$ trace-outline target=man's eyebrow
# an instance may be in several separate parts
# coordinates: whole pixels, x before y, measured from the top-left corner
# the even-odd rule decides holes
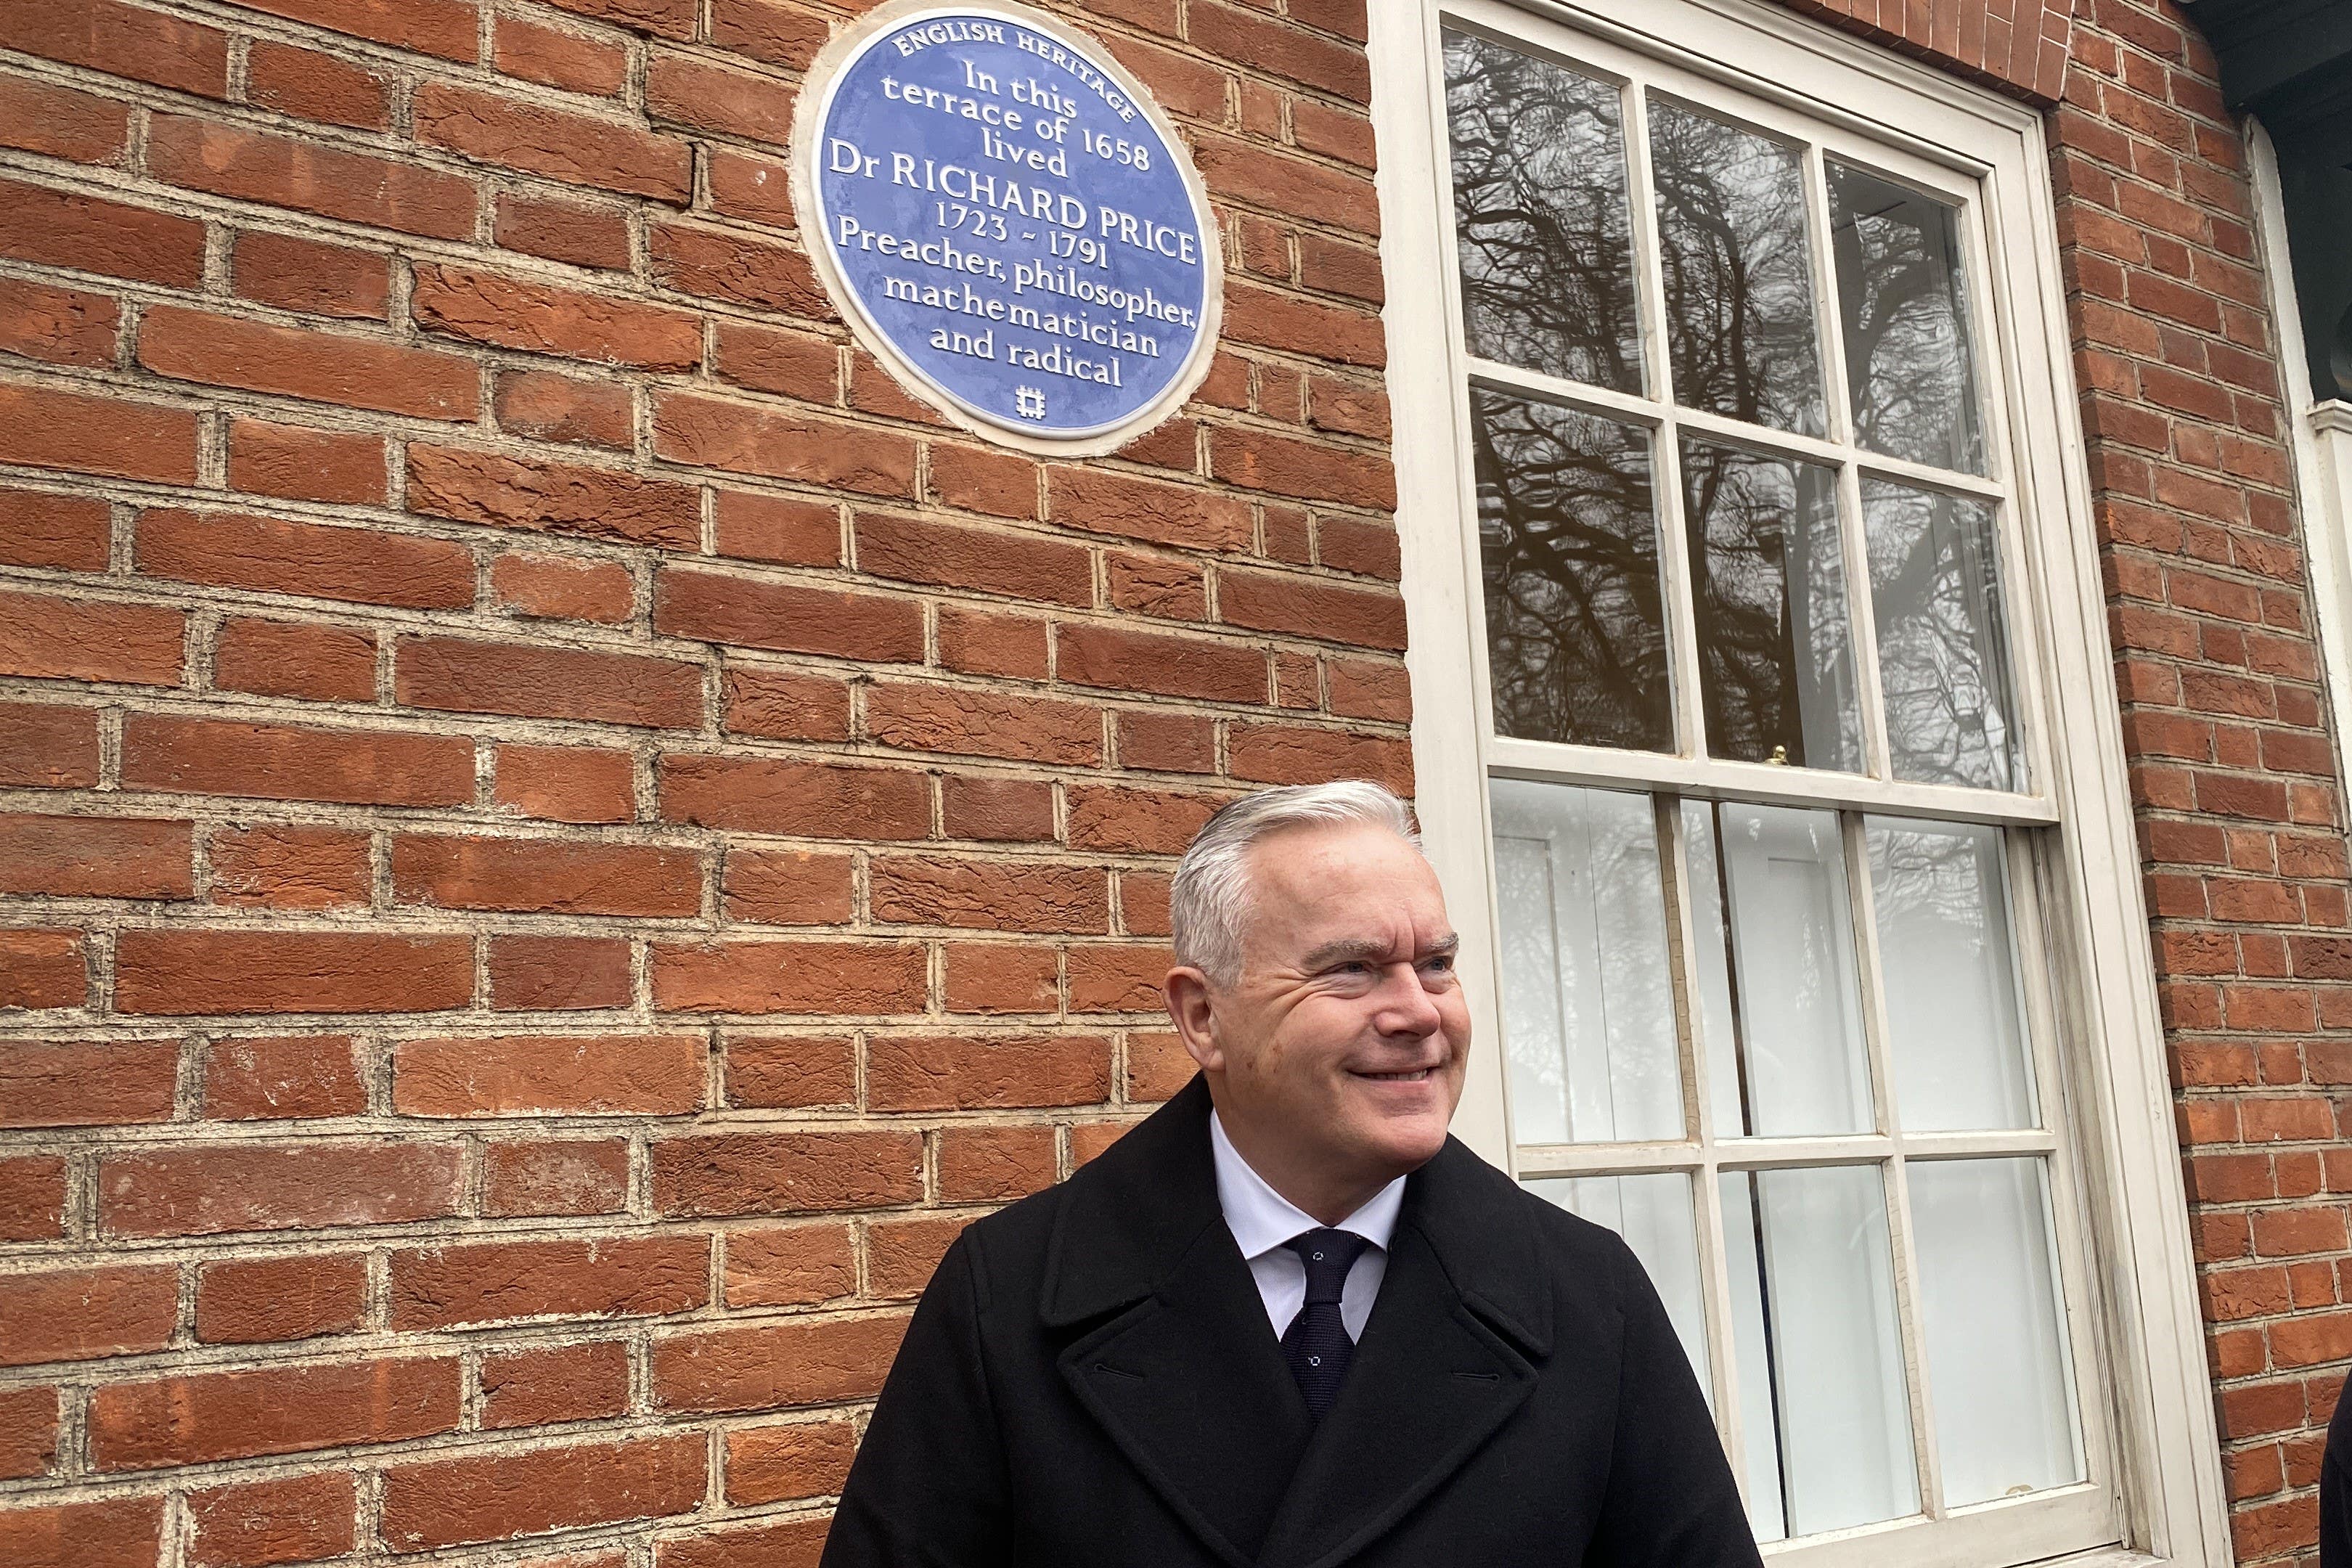
[[[1303,961],[1304,968],[1318,969],[1332,963],[1356,960],[1370,961],[1383,957],[1390,950],[1390,944],[1382,940],[1364,938],[1342,938],[1327,942],[1311,951]],[[1429,942],[1422,952],[1421,957],[1452,956],[1461,946],[1458,934],[1450,932]]]

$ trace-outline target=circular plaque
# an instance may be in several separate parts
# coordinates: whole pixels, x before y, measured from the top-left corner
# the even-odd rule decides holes
[[[1184,147],[1149,95],[1098,44],[1024,5],[895,0],[828,45],[812,68],[796,116],[792,170],[803,232],[819,275],[857,337],[908,389],[979,435],[1034,452],[1076,456],[1110,450],[1162,419],[1198,386],[1214,351],[1222,300],[1222,253],[1205,193]]]

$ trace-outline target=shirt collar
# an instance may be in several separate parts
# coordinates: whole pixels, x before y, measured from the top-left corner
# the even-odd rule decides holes
[[[1274,1250],[1303,1231],[1321,1228],[1320,1223],[1282,1196],[1249,1165],[1231,1142],[1214,1110],[1211,1110],[1210,1130],[1219,1201],[1226,1222],[1245,1261]],[[1407,1177],[1399,1175],[1336,1227],[1360,1236],[1384,1251],[1388,1248],[1401,1209]]]

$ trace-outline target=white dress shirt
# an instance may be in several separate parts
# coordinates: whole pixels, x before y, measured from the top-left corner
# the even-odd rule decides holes
[[[1303,1232],[1322,1227],[1321,1223],[1284,1198],[1240,1156],[1213,1110],[1210,1123],[1217,1190],[1224,1219],[1247,1263],[1277,1338],[1287,1329],[1305,1303],[1305,1263],[1285,1243]],[[1387,1251],[1400,1211],[1406,1177],[1399,1176],[1337,1226],[1370,1242],[1351,1267],[1343,1287],[1340,1314],[1350,1339],[1360,1340],[1385,1273]]]

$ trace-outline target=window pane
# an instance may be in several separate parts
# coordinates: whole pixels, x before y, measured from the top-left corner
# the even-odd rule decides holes
[[[1496,728],[1503,734],[1538,740],[1647,750],[1671,750],[1674,731],[1647,434],[1636,428],[1553,405],[1475,388],[1472,396],[1480,541]]]
[[[1762,1541],[1904,1517],[1918,1510],[1917,1484],[1894,1290],[1883,1178],[1877,1165],[1725,1173],[1721,1178],[1751,1518]]]
[[[1620,391],[1640,393],[1643,382],[1619,88],[1483,38],[1448,31],[1444,50],[1465,336],[1471,353]]]
[[[2045,1165],[2038,1158],[1911,1163],[1906,1168],[1920,1284],[1920,1309],[1943,1481],[1948,1503],[1960,1505],[2072,1483],[2084,1477],[2050,1231]]]
[[[1718,1137],[1823,1135],[1868,1131],[1874,1125],[1863,1029],[1846,872],[1836,814],[1769,805],[1685,804],[1685,847],[1701,991],[1700,1009]]]
[[[2000,830],[1989,826],[1927,825],[1874,818],[1864,823],[1888,1023],[1895,1115],[1908,1131],[1973,1131],[2034,1127],[2039,1120],[2024,1032]]]
[[[1708,753],[1714,756],[1850,772],[1863,771],[1861,730],[1833,472],[1821,466],[1685,440],[1682,454]]]
[[[1733,127],[1668,101],[1654,99],[1649,121],[1675,398],[1681,405],[1811,435],[1824,433],[1824,415],[1806,225],[1801,156],[1796,148]]]
[[[1983,438],[1977,405],[1968,311],[1959,254],[1958,217],[1954,208],[1915,191],[1832,160],[1827,164],[1834,258],[1856,436],[1863,447],[1898,458],[1972,473],[1983,472]]]
[[[1659,1294],[1700,1385],[1712,1405],[1705,1331],[1704,1299],[1698,1267],[1695,1209],[1689,1176],[1676,1173],[1651,1174],[1534,1180],[1527,1184],[1537,1194],[1590,1221],[1618,1232],[1641,1263]]]
[[[1654,811],[1646,796],[1497,779],[1492,785],[1502,943],[1503,1023],[1516,1141],[1521,1143],[1675,1139],[1685,1131]]]
[[[2018,787],[2022,776],[2003,616],[1994,508],[1984,502],[1865,478],[1861,488],[1893,773],[1900,779],[2007,790]]]

